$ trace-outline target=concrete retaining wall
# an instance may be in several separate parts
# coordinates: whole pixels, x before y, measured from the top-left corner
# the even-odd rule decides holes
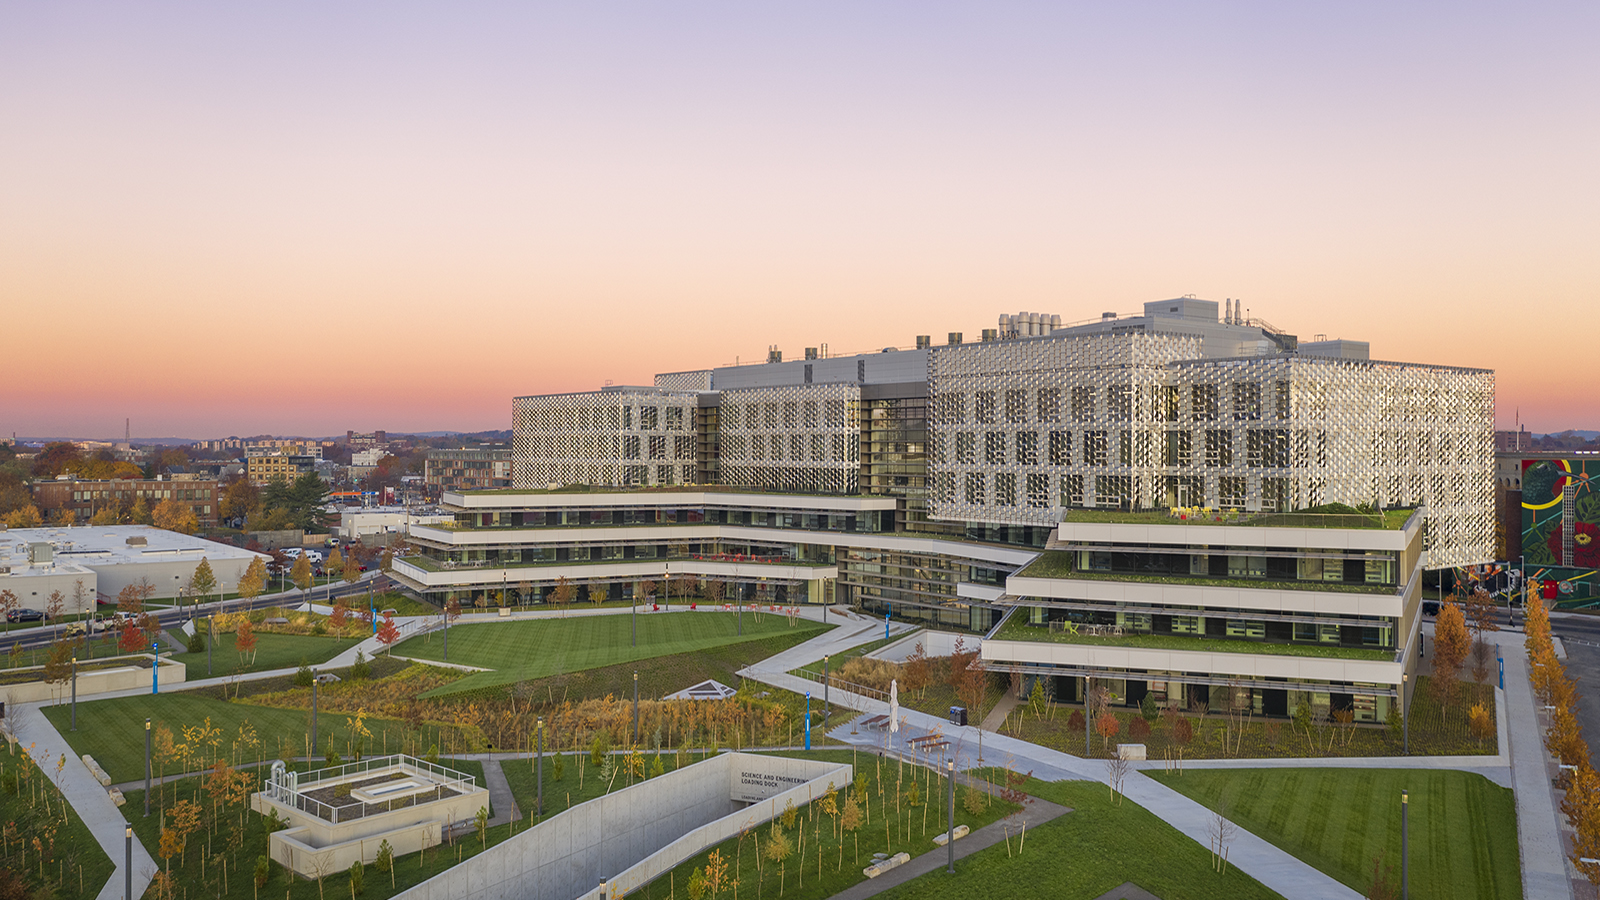
[[[798,806],[825,793],[830,781],[840,789],[853,779],[852,766],[741,753],[727,753],[585,803],[557,815],[447,871],[396,896],[394,900],[568,900],[599,897],[598,886],[603,878],[611,883],[611,898],[629,893],[692,856],[782,812],[789,799]]]
[[[109,692],[151,688],[150,669],[130,666],[79,673],[77,684],[77,696],[82,699]],[[71,695],[71,680],[55,685],[39,680],[0,687],[0,698],[11,704],[44,701],[67,702]],[[186,679],[186,665],[166,659],[160,659],[157,671],[158,684],[165,686],[183,683]],[[38,668],[42,680],[43,668]],[[145,654],[141,658],[150,659],[149,655]]]
[[[969,652],[978,651],[982,644],[981,636],[919,629],[908,636],[869,653],[868,657],[899,663],[905,662],[914,651],[916,644],[921,643],[925,654],[930,657],[946,657],[952,654],[957,637],[963,639],[963,648]]]

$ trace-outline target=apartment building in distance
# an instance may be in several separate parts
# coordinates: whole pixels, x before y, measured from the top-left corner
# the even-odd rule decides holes
[[[194,511],[200,526],[214,526],[218,520],[219,485],[216,479],[184,474],[154,479],[79,480],[65,477],[32,485],[34,503],[47,519],[58,516],[62,510],[72,510],[79,521],[86,522],[105,507],[126,508],[143,498],[151,509],[165,500],[171,500],[188,506]]]
[[[1111,315],[1063,328],[1052,315],[1007,316],[977,344],[918,336],[915,347],[835,358],[809,347],[803,358],[657,375],[654,385],[514,398],[510,490],[443,490],[453,523],[412,528],[415,555],[396,561],[395,575],[421,592],[541,602],[562,578],[598,599],[636,597],[672,578],[749,602],[848,603],[865,611],[984,634],[982,664],[1044,680],[1059,699],[1071,700],[1090,677],[1111,682],[1122,701],[1179,702],[1215,690],[1271,716],[1306,700],[1377,721],[1402,708],[1418,641],[1421,570],[1488,561],[1494,554],[1493,373],[1487,370],[1376,361],[1359,340],[1301,341],[1237,308],[1192,297],[1148,303],[1140,316]]]
[[[512,484],[511,476],[512,456],[510,448],[470,448],[430,450],[425,461],[424,480],[428,496],[437,498],[446,491],[459,492],[510,488]]]
[[[320,456],[275,453],[248,456],[246,462],[246,477],[256,486],[264,486],[276,479],[292,481],[304,474],[315,471]]]

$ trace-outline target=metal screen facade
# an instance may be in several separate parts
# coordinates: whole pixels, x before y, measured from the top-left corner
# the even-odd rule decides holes
[[[695,482],[697,394],[657,390],[632,390],[515,397],[513,405],[512,477],[515,488],[531,489],[574,484],[605,486],[679,484]]]
[[[859,487],[860,447],[860,387],[852,382],[721,391],[719,465],[723,484],[815,493],[856,494]]]
[[[708,391],[712,389],[713,370],[707,369],[670,373],[655,374],[654,379],[654,386],[659,389],[678,391]]]
[[[1054,338],[938,348],[930,364],[930,402],[933,412],[932,517],[976,522],[1051,524],[1072,508],[1163,509],[1175,505],[1261,511],[1301,509],[1327,503],[1428,506],[1427,543],[1433,568],[1484,561],[1493,557],[1493,375],[1491,371],[1305,356],[1199,359],[1198,339],[1157,333]]]

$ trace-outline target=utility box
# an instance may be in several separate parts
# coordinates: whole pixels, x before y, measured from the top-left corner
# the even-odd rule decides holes
[[[967,726],[967,711],[965,707],[957,706],[952,706],[949,710],[949,720],[951,724],[958,726]]]
[[[28,544],[29,563],[34,566],[48,566],[52,564],[53,556],[53,545],[47,542],[36,542]]]

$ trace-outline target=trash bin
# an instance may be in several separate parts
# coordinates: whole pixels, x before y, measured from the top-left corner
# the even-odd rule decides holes
[[[957,706],[952,706],[949,710],[949,720],[951,724],[958,726],[963,726],[967,725],[967,711],[965,707]]]

